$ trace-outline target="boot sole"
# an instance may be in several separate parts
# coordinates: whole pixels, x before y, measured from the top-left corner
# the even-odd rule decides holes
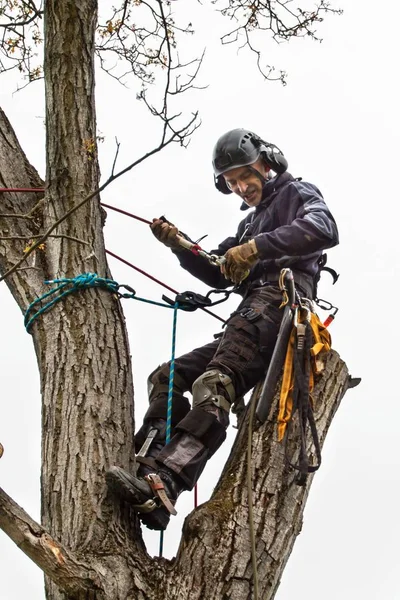
[[[106,473],[105,477],[108,488],[116,495],[128,503],[136,505],[144,503],[152,497],[150,490],[147,484],[143,484],[147,489],[140,489],[143,485],[138,485],[137,481],[141,482],[137,479],[133,482],[123,469],[114,466]],[[142,523],[148,528],[154,530],[165,530],[170,520],[170,516],[167,510],[161,507],[149,512],[141,512],[136,507],[135,509]]]

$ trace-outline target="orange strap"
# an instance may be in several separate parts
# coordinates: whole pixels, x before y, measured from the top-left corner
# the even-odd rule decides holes
[[[296,341],[296,327],[293,327],[290,336],[284,366],[283,376],[280,396],[278,418],[278,441],[283,440],[287,425],[291,418],[293,406],[294,372],[293,366],[294,350],[294,345]],[[324,363],[320,355],[329,351],[331,347],[331,335],[315,313],[311,313],[310,322],[314,338],[314,344],[311,349],[311,363],[309,388],[310,394],[314,387],[314,377],[324,369]],[[302,315],[300,310],[299,322],[302,323]]]

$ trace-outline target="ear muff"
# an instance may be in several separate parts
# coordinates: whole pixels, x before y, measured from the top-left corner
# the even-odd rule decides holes
[[[265,161],[272,170],[278,174],[281,174],[287,171],[288,166],[288,162],[280,150],[276,146],[272,144],[268,144],[268,146],[262,146],[260,154],[261,154]]]
[[[223,175],[217,176],[219,177],[214,176],[214,184],[218,191],[224,194],[231,194],[232,192],[228,187],[224,178]]]

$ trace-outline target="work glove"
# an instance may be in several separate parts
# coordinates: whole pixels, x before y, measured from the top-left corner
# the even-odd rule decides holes
[[[226,278],[231,280],[234,284],[240,284],[248,275],[251,267],[258,262],[259,258],[258,252],[255,240],[253,239],[246,243],[232,248],[227,251],[225,255],[226,262],[221,267],[221,271]]]
[[[177,227],[171,223],[165,220],[159,219],[154,218],[152,223],[150,226],[152,232],[157,239],[159,241],[168,247],[176,251],[179,250],[183,250],[182,245],[181,247],[176,236],[180,233]]]

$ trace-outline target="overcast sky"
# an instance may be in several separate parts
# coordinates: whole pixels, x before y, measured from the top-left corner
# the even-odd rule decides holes
[[[194,238],[209,234],[202,246],[210,248],[235,231],[242,216],[239,199],[219,194],[212,185],[211,154],[216,138],[231,128],[246,127],[282,148],[289,162],[289,172],[318,185],[339,225],[341,244],[329,252],[329,262],[341,275],[335,288],[327,275],[321,283],[319,295],[341,308],[331,328],[333,344],[354,376],[362,377],[362,385],[347,392],[331,427],[323,451],[323,464],[315,477],[304,516],[304,524],[278,590],[276,600],[291,600],[295,597],[310,600],[400,600],[399,563],[400,454],[398,449],[399,395],[397,385],[398,359],[394,336],[398,333],[395,292],[399,272],[398,195],[394,178],[398,165],[400,140],[398,70],[399,45],[398,41],[399,3],[382,0],[378,3],[368,0],[343,3],[344,16],[328,18],[319,30],[324,40],[321,44],[305,39],[282,45],[265,42],[269,62],[289,72],[288,86],[263,82],[249,54],[237,54],[232,46],[223,48],[209,34],[210,10],[197,5],[191,9],[204,17],[194,49],[209,46],[200,82],[210,87],[187,96],[187,110],[200,109],[202,124],[187,150],[172,146],[105,190],[101,199],[148,219],[163,214]],[[0,485],[37,521],[40,517],[39,483],[40,469],[40,405],[39,382],[32,342],[23,325],[23,318],[4,284],[0,285],[2,401],[0,415],[0,439],[6,450],[0,462]],[[115,149],[115,136],[121,144],[119,164],[123,167],[157,142],[158,128],[136,100],[134,84],[126,90],[101,74],[97,84],[98,127],[105,140],[99,149],[103,179],[109,174]],[[174,256],[153,238],[146,225],[109,212],[105,232],[107,247],[176,289],[206,292],[206,287],[181,269]],[[133,360],[137,422],[147,409],[146,380],[148,373],[170,357],[172,312],[127,299],[124,303]],[[44,114],[41,83],[15,95],[13,76],[4,76],[0,87],[0,104],[11,121],[28,156],[44,178]],[[41,571],[0,531],[0,600],[44,600]],[[198,312],[178,315],[177,355],[208,342],[220,328],[218,321]],[[159,301],[164,290],[149,280],[111,259],[110,264],[114,278],[135,288],[138,295]],[[199,502],[205,502],[217,480],[236,431],[231,426],[226,444],[212,460],[199,482]],[[193,507],[193,494],[185,493],[178,502],[179,516],[173,519],[165,537],[166,556],[176,553],[183,518]],[[150,554],[158,553],[158,534],[145,534]],[[226,317],[238,302],[231,301],[214,311]]]

